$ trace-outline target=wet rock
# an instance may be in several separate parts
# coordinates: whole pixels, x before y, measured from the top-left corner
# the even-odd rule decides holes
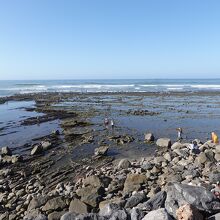
[[[156,145],[160,147],[167,147],[167,148],[171,146],[171,140],[168,138],[161,138],[156,141]]]
[[[165,202],[165,207],[169,213],[169,214],[174,216],[175,218],[176,216],[176,212],[179,207],[185,204],[189,204],[200,210],[210,213],[213,213],[220,209],[220,201],[218,201],[216,197],[209,191],[202,187],[193,186],[182,184],[174,183],[172,184],[170,183],[167,188],[167,198]]]
[[[147,179],[145,175],[141,174],[128,174],[124,184],[124,189],[122,190],[126,193],[127,193],[135,191],[138,191],[141,187],[142,184],[146,183]]]
[[[6,147],[2,147],[1,152],[2,155],[6,155],[11,156],[12,154],[12,152],[9,147],[5,146]]]
[[[202,214],[200,213],[198,209],[197,209],[191,205],[190,204],[187,204],[180,206],[177,210],[176,212],[177,220],[191,220],[195,219],[195,220],[199,219],[197,220],[202,220],[204,219]]]
[[[171,216],[167,213],[166,209],[162,208],[160,209],[158,209],[150,212],[146,215],[145,216],[142,220],[172,220]]]
[[[33,149],[31,151],[31,155],[35,155],[40,154],[43,152],[43,148],[41,144],[38,144],[34,145]]]
[[[132,208],[139,204],[141,202],[146,199],[146,195],[143,193],[136,193],[136,194],[132,196],[129,198],[128,199],[125,205],[125,208]]]
[[[154,135],[152,133],[149,133],[145,134],[144,140],[147,142],[151,142],[155,140]]]
[[[101,147],[95,149],[95,153],[94,151],[95,156],[106,156],[108,151],[109,147],[105,146],[101,146]]]
[[[73,213],[82,214],[89,213],[90,209],[90,207],[78,199],[73,199],[70,204],[69,209],[70,212],[75,212]]]
[[[131,165],[131,164],[129,160],[127,159],[124,159],[120,160],[120,161],[118,165],[118,168],[121,169],[126,169],[132,166]]]
[[[62,198],[63,197],[57,197],[52,199],[51,199],[46,202],[46,203],[42,208],[43,211],[61,211],[67,206],[65,202]]]

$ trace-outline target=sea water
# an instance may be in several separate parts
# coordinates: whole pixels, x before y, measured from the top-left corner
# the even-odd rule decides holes
[[[80,92],[84,93],[89,92],[159,92],[182,91],[187,91],[191,92],[198,91],[220,91],[220,79],[125,79],[103,80],[99,80],[26,80],[0,81],[0,96],[8,96],[16,94],[34,93],[45,92]]]

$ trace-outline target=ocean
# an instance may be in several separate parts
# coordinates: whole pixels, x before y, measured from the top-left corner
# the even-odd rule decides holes
[[[190,92],[199,91],[216,91],[220,90],[220,79],[126,79],[117,79],[112,80],[26,80],[0,81],[0,96],[8,96],[16,94],[34,93],[45,92],[80,92],[84,93],[89,92],[159,92],[182,91],[192,91]]]

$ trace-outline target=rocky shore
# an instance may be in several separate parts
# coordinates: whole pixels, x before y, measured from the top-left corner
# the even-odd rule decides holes
[[[90,219],[103,220],[107,219],[156,220],[175,219],[180,220],[211,220],[218,219],[220,214],[219,186],[215,185],[220,179],[220,145],[216,145],[207,139],[207,133],[213,126],[211,119],[208,128],[201,132],[202,126],[195,126],[194,130],[186,130],[191,136],[175,143],[177,123],[181,124],[185,121],[185,125],[192,124],[197,117],[202,117],[201,125],[206,124],[205,118],[210,104],[214,105],[215,114],[207,114],[215,120],[219,116],[217,105],[218,100],[214,103],[205,103],[204,106],[199,106],[200,115],[194,105],[190,106],[186,97],[182,94],[177,98],[173,93],[172,100],[170,94],[157,95],[153,94],[118,94],[114,95],[104,94],[90,94],[44,93],[19,95],[0,99],[0,103],[15,101],[24,102],[31,101],[36,104],[24,109],[32,116],[18,118],[18,122],[9,121],[1,130],[0,137],[8,138],[8,148],[1,144],[0,157],[0,220],[55,220]],[[14,124],[17,129],[26,128],[19,134],[25,144],[20,145],[15,142],[10,142],[11,134]],[[203,136],[202,140],[195,139],[200,151],[199,155],[192,153],[189,147],[197,133]],[[41,132],[39,136],[28,139],[28,135],[36,128],[40,130],[45,123],[48,127],[48,133]],[[114,118],[115,126],[114,130],[103,125],[103,120],[107,115]],[[132,127],[136,123],[139,128],[142,121],[145,133]],[[192,96],[192,100],[197,103],[199,98]],[[51,129],[50,125],[53,121],[56,126]],[[173,135],[167,135],[166,130]],[[158,138],[161,136],[170,138]],[[200,124],[200,119],[196,122]],[[163,104],[159,105],[160,100]]]
[[[217,194],[220,190],[215,184],[220,180],[220,145],[216,145],[209,141],[202,143],[199,139],[195,139],[201,152],[198,154],[194,154],[188,149],[189,143],[181,142],[171,143],[171,140],[167,138],[162,138],[155,141],[158,147],[153,157],[143,158],[132,160],[127,159],[115,160],[108,156],[108,147],[102,147],[95,149],[94,156],[90,159],[97,162],[93,166],[85,164],[81,166],[74,164],[66,170],[52,173],[49,177],[53,179],[53,184],[49,187],[38,174],[37,165],[30,172],[22,173],[17,172],[24,162],[13,154],[9,148],[2,148],[1,164],[10,163],[9,158],[11,158],[11,163],[16,165],[16,169],[12,165],[3,167],[0,171],[1,178],[0,187],[0,219],[50,220],[97,219],[112,219],[124,220],[128,219],[137,220],[151,220],[155,219],[162,220],[176,219],[187,220],[194,219],[198,220],[213,219],[219,219],[220,207],[220,200]],[[42,169],[50,166],[50,159],[46,161],[44,157],[44,161],[37,160],[38,167]],[[152,140],[152,133],[145,135],[145,141]],[[70,173],[75,174],[66,179],[64,178]]]

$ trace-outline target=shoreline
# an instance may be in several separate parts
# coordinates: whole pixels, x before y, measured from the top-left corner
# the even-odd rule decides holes
[[[20,219],[26,216],[28,220],[33,219],[42,215],[42,219],[47,219],[51,220],[58,219],[69,210],[75,213],[69,214],[62,220],[68,219],[68,215],[76,216],[76,213],[84,212],[83,219],[90,215],[89,219],[110,219],[109,214],[100,213],[105,206],[107,201],[111,201],[110,210],[114,207],[116,202],[117,209],[112,211],[111,215],[115,212],[123,212],[127,219],[131,218],[133,207],[137,212],[143,213],[137,219],[142,219],[150,210],[146,209],[145,202],[149,201],[158,193],[163,196],[175,191],[174,186],[167,190],[168,182],[177,182],[181,185],[174,185],[182,188],[188,192],[183,185],[191,183],[199,187],[206,187],[197,189],[210,193],[211,184],[217,183],[219,166],[219,152],[211,142],[206,140],[209,136],[204,136],[213,126],[218,118],[219,99],[210,100],[203,94],[189,96],[182,93],[163,94],[147,93],[143,94],[129,93],[113,94],[105,93],[99,94],[49,93],[12,96],[6,99],[9,103],[0,105],[5,108],[6,113],[14,111],[16,117],[14,122],[4,122],[7,126],[0,132],[6,132],[5,139],[14,137],[10,133],[14,126],[18,131],[14,134],[23,139],[27,143],[13,148],[13,143],[8,145],[10,149],[7,153],[2,153],[0,174],[2,178],[1,182],[2,214],[2,219]],[[201,128],[204,145],[197,140],[201,149],[202,155],[192,156],[186,145],[199,134],[199,128]],[[180,124],[185,125],[195,125],[195,127],[187,128],[190,136],[181,143],[175,143],[176,133],[175,128]],[[162,137],[170,137],[173,144],[168,146],[145,141],[144,134],[151,132],[154,134],[156,140]],[[104,117],[113,118],[116,125],[114,130],[104,128],[103,121]],[[214,208],[204,211],[204,207],[195,206],[203,216],[210,216],[216,212]],[[127,178],[132,180],[141,178],[139,183],[131,182],[127,185],[133,189],[129,193],[125,192]],[[34,101],[34,105],[22,107],[22,101]],[[10,108],[10,101],[18,101],[19,107]],[[125,204],[138,198],[139,203],[133,206]],[[35,138],[27,136],[34,131],[41,132]],[[163,210],[167,215],[176,217],[174,211],[167,213]],[[212,173],[215,179],[211,181],[208,172]],[[163,202],[160,207],[164,208],[165,204]],[[195,108],[199,105],[200,112]],[[213,197],[213,202],[219,202]],[[206,127],[202,126],[207,121]],[[8,115],[11,121],[12,115]],[[88,212],[95,214],[84,214]],[[46,127],[46,132],[42,129]],[[137,185],[135,189],[131,187]]]

